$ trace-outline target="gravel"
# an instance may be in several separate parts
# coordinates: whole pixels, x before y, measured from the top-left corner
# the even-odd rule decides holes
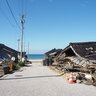
[[[92,86],[90,86],[82,84],[68,84],[67,81],[64,80],[64,78],[61,78],[63,77],[55,73],[47,67],[43,66],[42,65],[42,64],[37,62],[36,64],[36,62],[34,63],[29,65],[29,66],[21,68],[20,70],[13,73],[14,74],[9,74],[1,78],[0,79],[0,96],[96,96],[96,87]]]

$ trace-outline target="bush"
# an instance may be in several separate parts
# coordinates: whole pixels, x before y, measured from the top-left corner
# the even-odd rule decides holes
[[[14,63],[13,66],[13,70],[17,70],[21,68],[19,67],[22,67],[26,65],[22,62],[17,62],[19,63]]]
[[[15,70],[21,69],[20,68],[20,67],[17,63]]]
[[[25,66],[24,62],[19,62],[18,65],[21,66]]]

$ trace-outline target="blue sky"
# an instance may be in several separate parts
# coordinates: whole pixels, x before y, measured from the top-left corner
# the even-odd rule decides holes
[[[79,42],[96,41],[96,0],[8,0],[12,10],[19,25],[21,26],[20,23],[20,14],[22,14],[22,11],[25,15],[25,25],[24,32],[25,46],[26,52],[28,49],[28,42],[29,44],[30,53],[43,53],[53,48],[63,48],[67,46],[70,42]],[[0,33],[1,31],[0,38],[0,43],[2,43],[8,46],[17,50],[18,48],[18,44],[17,39],[19,39],[21,35],[21,32],[15,23],[10,12],[6,3],[6,0],[0,0]]]

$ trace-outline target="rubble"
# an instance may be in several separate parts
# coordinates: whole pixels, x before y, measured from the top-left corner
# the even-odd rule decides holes
[[[45,53],[45,58],[43,62],[43,65],[48,66],[53,66],[59,70],[63,72],[69,71],[70,72],[82,72],[87,74],[83,74],[80,73],[76,74],[76,82],[79,83],[84,82],[82,83],[89,84],[94,84],[95,86],[96,79],[93,80],[92,74],[96,73],[96,42],[81,42],[77,43],[70,43],[67,47],[62,50],[53,49],[50,51]],[[87,72],[88,73],[90,74],[88,76]]]
[[[96,42],[82,42],[80,43],[71,43],[65,48],[63,50],[59,49],[60,50],[54,49],[46,53],[45,54],[45,59],[43,64],[46,65],[50,66],[49,65],[55,66],[54,65],[57,67],[61,67],[58,69],[64,70],[62,69],[73,70],[71,69],[76,70],[82,71],[80,70],[86,71],[90,71],[88,72],[92,73],[96,71]]]
[[[69,73],[69,76],[67,78],[69,84],[73,84],[76,83],[81,84],[82,83],[88,85],[94,85],[95,87],[95,82],[92,76],[92,75],[84,73]],[[69,80],[71,76],[71,81],[69,81]],[[70,76],[70,74],[71,74],[71,75]],[[72,76],[72,74],[73,74],[73,75]]]
[[[44,65],[48,66],[53,65],[55,58],[58,57],[58,56],[62,50],[63,49],[55,49],[55,48],[45,53],[45,59],[43,61],[43,65]]]
[[[17,51],[3,44],[0,44],[0,77],[8,73],[13,71],[14,62],[15,63],[21,62],[20,61],[20,52]],[[27,52],[22,52],[23,56],[24,57],[26,53]],[[27,59],[24,60],[27,62]]]

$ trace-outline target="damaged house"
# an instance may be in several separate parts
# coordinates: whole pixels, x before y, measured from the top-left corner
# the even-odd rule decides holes
[[[43,65],[48,65],[46,66],[52,65],[52,64],[57,56],[61,53],[62,49],[55,49],[55,48],[45,53],[45,58],[43,62]]]
[[[55,68],[59,68],[58,69],[63,71],[67,69],[68,71],[69,69],[76,70],[74,69],[79,70],[88,71],[92,72],[96,71],[96,42],[80,42],[76,43],[70,43],[67,47],[62,50],[63,49],[53,49],[49,51],[46,53],[45,54],[45,58],[43,64],[45,65],[49,65],[47,66],[52,65],[57,67]]]
[[[5,44],[0,44],[0,58],[4,60],[9,60],[10,61],[12,57],[15,57],[16,61],[18,58],[18,54],[21,54],[19,52],[11,48],[4,45]]]
[[[13,49],[8,47],[3,44],[0,44],[0,76],[5,75],[3,74],[9,73],[10,67],[9,69],[10,65],[9,67],[9,63],[11,60],[13,56],[15,59],[14,63],[15,62],[18,62],[18,54],[21,54],[19,52]]]
[[[69,46],[68,46],[64,49],[62,51],[58,57],[56,58],[56,62],[54,62],[58,64],[56,65],[63,67],[61,68],[65,68],[69,69],[67,68],[71,69],[76,67],[79,68],[83,68],[90,69],[95,71],[96,69],[96,42],[82,42],[80,43],[70,43]]]

